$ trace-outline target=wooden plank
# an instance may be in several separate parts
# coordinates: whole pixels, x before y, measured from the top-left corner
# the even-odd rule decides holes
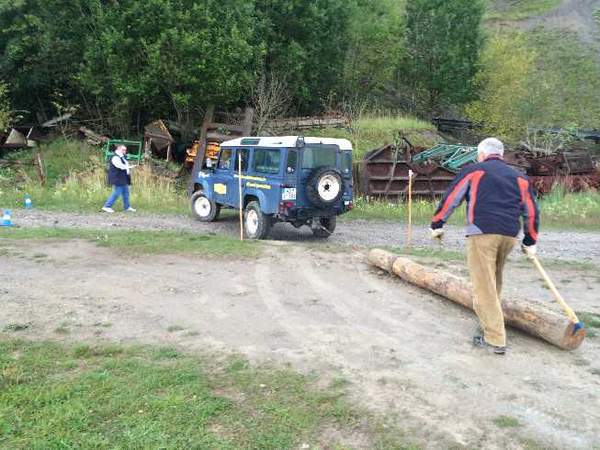
[[[211,123],[209,126],[209,130],[216,130],[221,129],[234,132],[241,134],[245,134],[245,128],[243,125],[239,125],[220,123]]]
[[[240,137],[236,135],[229,135],[223,134],[216,132],[208,131],[206,138],[207,142],[216,142],[221,143],[230,140],[235,139]]]
[[[215,108],[214,105],[209,105],[206,112],[201,129],[199,140],[200,144],[196,157],[195,157],[189,182],[188,185],[188,194],[192,195],[194,191],[194,183],[195,175],[201,170],[204,159],[207,142],[206,140],[207,136],[208,128],[209,124],[213,121]]]

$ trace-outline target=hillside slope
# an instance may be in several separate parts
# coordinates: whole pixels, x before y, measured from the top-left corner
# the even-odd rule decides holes
[[[576,33],[584,43],[600,45],[600,0],[497,0],[491,4],[487,19],[489,25],[496,25],[516,28],[528,31],[542,26]]]

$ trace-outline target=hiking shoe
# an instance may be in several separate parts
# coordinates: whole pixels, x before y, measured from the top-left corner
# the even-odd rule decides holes
[[[128,208],[124,211],[129,212],[136,212],[136,209],[135,209],[131,207]]]
[[[108,213],[114,213],[114,210],[112,208],[108,207],[102,207],[101,210]]]
[[[506,347],[502,346],[496,346],[489,344],[485,341],[484,337],[480,335],[477,335],[473,337],[473,345],[477,347],[488,349],[492,350],[494,354],[503,355],[506,353]]]

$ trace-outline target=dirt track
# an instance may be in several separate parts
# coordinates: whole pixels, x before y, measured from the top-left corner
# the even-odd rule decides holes
[[[557,7],[543,14],[521,20],[513,21],[508,21],[508,25],[529,31],[544,27],[550,29],[556,29],[575,33],[584,42],[588,44],[597,44],[600,31],[600,25],[596,20],[594,16],[594,12],[600,9],[600,0],[562,0]],[[502,2],[496,1],[497,4],[503,3],[505,8],[515,2],[506,0]],[[503,24],[507,23],[504,19],[498,19],[495,21]]]
[[[362,252],[352,251],[326,254],[296,243],[272,242],[258,261],[210,260],[179,256],[119,257],[112,251],[84,241],[1,242],[3,253],[0,263],[0,329],[15,323],[31,323],[30,327],[17,333],[25,337],[177,345],[192,350],[209,348],[243,353],[253,360],[289,363],[305,373],[316,369],[326,377],[340,374],[348,380],[353,397],[367,407],[396,416],[400,426],[425,448],[523,448],[533,442],[544,448],[592,448],[600,444],[600,337],[588,339],[578,351],[567,353],[517,332],[509,332],[510,353],[502,358],[471,347],[469,340],[476,324],[472,313],[401,282],[366,265]],[[600,312],[597,296],[600,280],[596,272],[581,273],[565,268],[558,278],[577,311]],[[507,290],[549,299],[549,295],[523,264],[513,261]],[[506,429],[493,422],[501,415],[516,418],[521,426]],[[461,272],[460,264],[446,267]]]
[[[594,12],[600,8],[600,0],[563,0],[557,8],[541,16],[524,20],[519,24],[526,29],[534,29],[542,26],[564,30],[576,33],[585,43],[597,43],[600,27],[594,16]]]
[[[238,229],[237,217],[232,213],[213,223],[201,223],[188,216],[165,216],[138,214],[130,215],[121,212],[110,215],[104,213],[90,214],[19,210],[14,213],[13,220],[16,224],[24,226],[36,226],[77,227],[100,229],[176,230],[209,233],[225,233],[237,237]],[[539,250],[542,257],[579,262],[589,262],[600,266],[600,233],[546,230],[542,228],[539,246]],[[363,247],[385,246],[400,247],[405,245],[406,232],[403,224],[372,221],[340,221],[335,233],[328,239],[330,243]],[[298,242],[316,242],[307,226],[297,229],[288,224],[278,224],[273,228],[270,239],[275,241]],[[444,246],[448,250],[462,250],[464,246],[464,235],[462,227],[447,226]],[[431,240],[426,226],[415,226],[414,231],[414,245],[422,247],[438,247]]]

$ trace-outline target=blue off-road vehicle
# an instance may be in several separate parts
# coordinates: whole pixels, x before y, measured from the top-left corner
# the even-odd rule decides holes
[[[325,238],[334,232],[336,225],[336,217],[352,209],[353,193],[352,168],[352,146],[348,140],[342,139],[288,136],[284,137],[248,137],[236,139],[222,143],[215,159],[207,159],[198,173],[194,173],[194,191],[191,197],[191,210],[199,220],[207,222],[216,220],[222,207],[243,209],[244,230],[246,237],[253,239],[266,238],[272,225],[277,222],[288,222],[297,228],[306,225],[311,227],[315,236]],[[240,165],[241,169],[241,196],[240,191]]]

